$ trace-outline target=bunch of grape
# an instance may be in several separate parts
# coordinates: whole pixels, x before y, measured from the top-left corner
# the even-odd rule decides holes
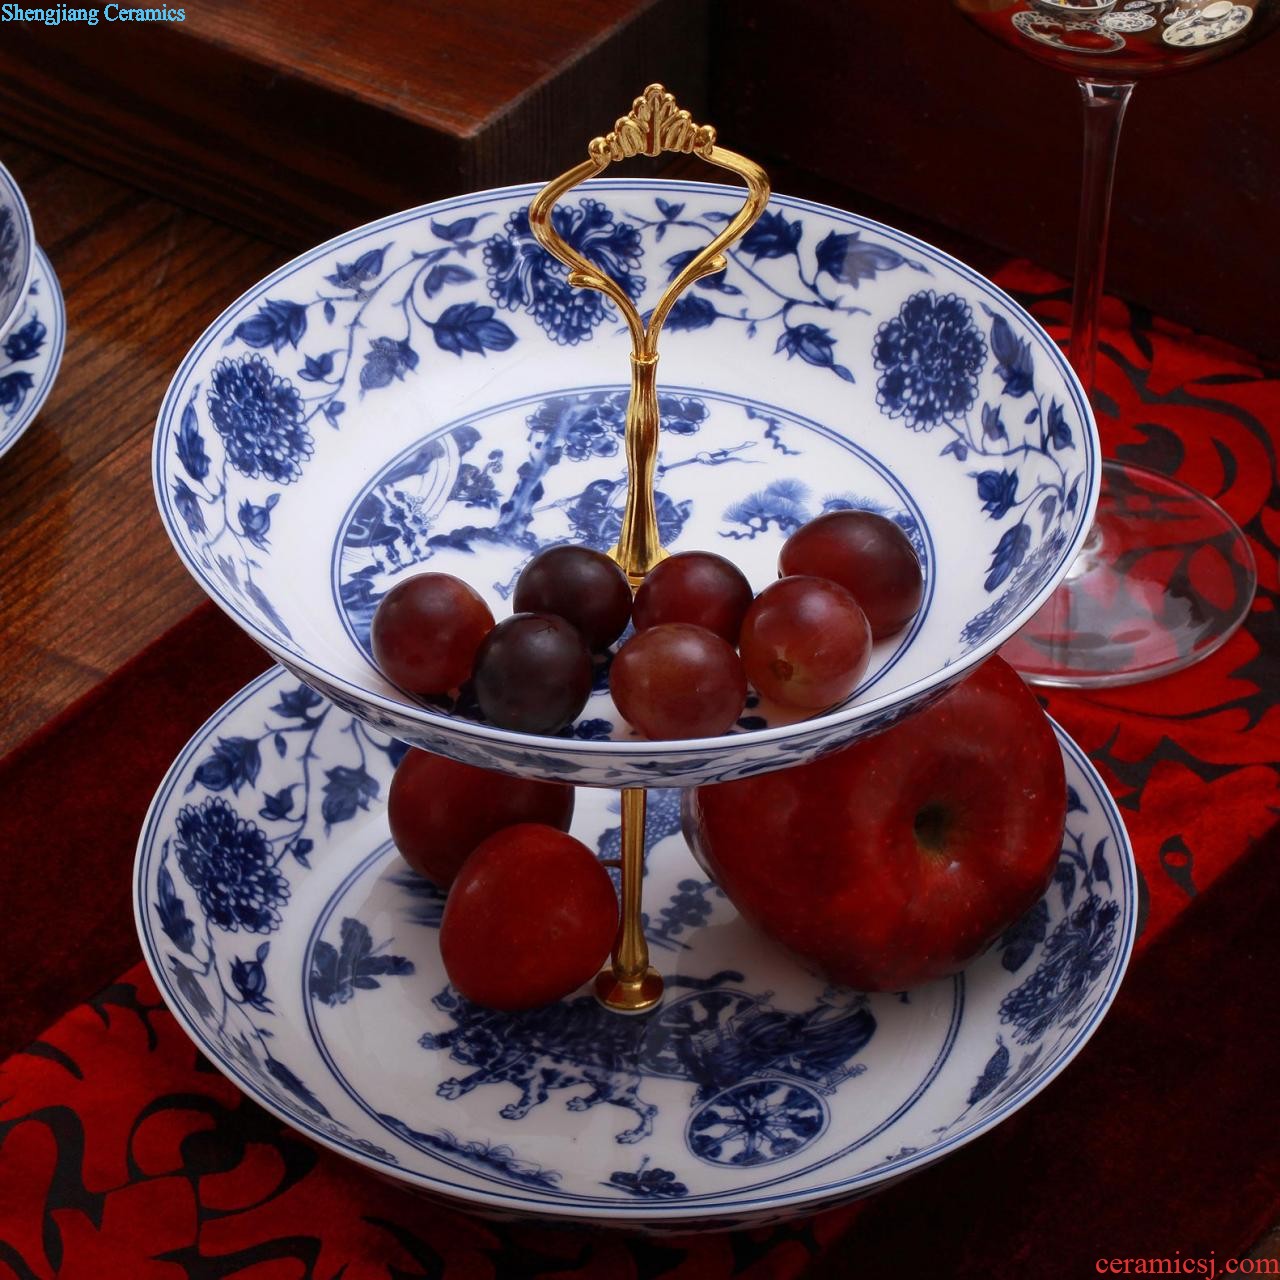
[[[652,569],[633,599],[626,576],[610,558],[585,547],[561,545],[536,555],[517,579],[514,614],[497,625],[482,598],[460,579],[432,572],[404,580],[383,598],[372,622],[373,656],[389,679],[413,693],[438,696],[468,683],[486,720],[500,727],[535,734],[557,734],[578,716],[592,691],[593,653],[605,652],[633,622],[634,633],[615,654],[609,688],[619,712],[645,738],[661,740],[716,736],[729,731],[745,709],[749,683],[767,700],[787,710],[819,714],[850,696],[867,668],[872,644],[902,629],[917,612],[923,593],[923,575],[914,550],[899,525],[875,513],[848,510],[827,513],[791,534],[779,557],[780,578],[755,597],[746,578],[731,562],[713,553],[694,551],[671,556]]]
[[[485,718],[498,726],[530,733],[556,733],[578,717],[592,689],[594,659],[634,624],[634,632],[614,655],[609,686],[617,709],[639,733],[656,740],[725,734],[743,714],[750,682],[762,696],[784,707],[817,713],[848,697],[866,670],[872,643],[903,628],[919,608],[924,584],[916,555],[898,525],[869,512],[841,511],[821,517],[793,533],[781,550],[778,579],[756,597],[743,573],[723,557],[702,551],[677,554],[656,565],[633,598],[627,578],[611,559],[586,547],[558,546],[535,556],[516,581],[514,614],[496,625],[487,604],[469,585],[447,574],[427,573],[406,579],[384,597],[372,621],[373,656],[389,679],[417,695],[441,695],[469,684]],[[567,834],[575,805],[572,786],[508,777],[412,749],[397,768],[389,794],[388,815],[394,843],[410,866],[449,892],[440,934],[441,957],[452,984],[466,997],[495,1009],[521,1010],[559,999],[590,979],[605,961],[617,931],[618,905],[608,873],[589,848]]]
[[[590,695],[593,677],[592,653],[606,650],[621,634],[631,617],[632,597],[627,577],[611,559],[589,548],[563,544],[537,555],[522,571],[514,595],[515,613],[497,625],[485,601],[466,583],[448,574],[424,573],[399,582],[380,602],[372,620],[371,643],[375,660],[387,678],[413,694],[441,696],[469,686],[486,720],[502,728],[535,734],[556,734],[578,716]]]
[[[641,734],[656,739],[712,736],[727,732],[743,712],[749,683],[765,698],[783,708],[813,713],[824,711],[851,695],[867,666],[873,642],[902,629],[918,610],[924,587],[920,565],[908,538],[894,522],[870,512],[840,511],[821,516],[794,533],[783,547],[779,562],[780,579],[755,597],[742,573],[722,557],[701,551],[676,554],[655,567],[636,594],[633,613],[636,633],[618,652],[611,671],[611,691],[619,711]]]

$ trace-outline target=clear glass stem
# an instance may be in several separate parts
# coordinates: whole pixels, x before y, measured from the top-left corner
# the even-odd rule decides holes
[[[1224,510],[1180,483],[1130,463],[1104,462],[1098,511],[1086,541],[1064,581],[1021,632],[1004,646],[1001,654],[1031,683],[1074,688],[1096,688],[1137,683],[1186,668],[1220,647],[1247,616],[1256,586],[1256,571],[1247,538]],[[1068,358],[1095,407],[1099,311],[1102,297],[1114,171],[1121,126],[1134,84],[1098,82],[1082,78],[1079,82],[1084,118],[1083,172]],[[1196,557],[1197,571],[1152,568],[1156,560],[1145,556],[1154,536],[1188,565],[1198,546],[1214,546],[1210,570]]]
[[[1083,167],[1069,346],[1069,358],[1091,401],[1095,388],[1099,312],[1105,269],[1115,163],[1124,115],[1134,86],[1132,82],[1104,83],[1081,78],[1078,82],[1082,100],[1084,129]]]

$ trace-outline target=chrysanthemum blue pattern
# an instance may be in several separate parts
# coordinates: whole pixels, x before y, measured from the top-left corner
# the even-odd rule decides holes
[[[224,798],[215,795],[198,806],[186,805],[176,818],[178,866],[195,892],[206,917],[217,927],[230,932],[270,933],[280,925],[280,907],[289,897],[289,882],[276,866],[267,834],[251,820],[240,817]]]
[[[191,1009],[221,1045],[275,1101],[333,1135],[383,1159],[394,1160],[383,1148],[354,1137],[332,1117],[308,1084],[280,1058],[267,1021],[277,1016],[271,976],[271,941],[265,939],[250,950],[223,951],[214,934],[274,934],[293,896],[284,863],[304,874],[317,839],[310,832],[322,821],[324,832],[349,819],[381,789],[370,770],[370,752],[384,757],[389,770],[403,757],[404,745],[374,734],[354,719],[330,722],[332,708],[308,687],[276,685],[274,703],[264,710],[265,728],[258,735],[224,734],[189,765],[185,793],[205,791],[202,801],[183,805],[174,816],[174,834],[161,853],[153,902],[162,931],[176,950],[166,956],[167,971]],[[378,985],[374,976],[410,974],[414,966],[403,957],[381,954],[358,921],[344,922],[341,952],[332,948],[332,963],[316,976],[317,990],[337,1002],[356,989]],[[317,782],[312,769],[321,732],[328,734],[319,814],[311,801]],[[170,870],[171,855],[195,902],[183,897]],[[350,743],[347,761],[335,760],[334,741]]]
[[[912,295],[902,306],[897,316],[881,325],[876,334],[872,359],[881,376],[877,384],[877,402],[888,417],[903,419],[913,430],[926,431],[940,424],[952,422],[968,412],[977,397],[978,376],[987,358],[987,345],[974,322],[970,305],[955,294],[938,295],[929,289]]]
[[[213,370],[207,402],[211,420],[224,443],[231,466],[251,479],[260,475],[275,483],[288,484],[300,477],[303,463],[313,452],[313,439],[303,420],[303,406],[299,391],[288,379],[275,374],[263,356],[256,354],[236,359],[223,359]]]

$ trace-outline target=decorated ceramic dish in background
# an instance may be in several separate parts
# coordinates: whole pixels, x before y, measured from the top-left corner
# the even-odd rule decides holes
[[[0,163],[0,339],[17,323],[35,265],[36,243],[31,217],[20,189],[9,171]]]
[[[444,896],[406,868],[389,841],[384,800],[402,747],[276,667],[235,696],[191,739],[159,789],[142,834],[135,870],[135,907],[144,953],[165,999],[198,1047],[243,1090],[301,1132],[387,1176],[487,1211],[675,1230],[753,1225],[858,1197],[933,1162],[998,1123],[1037,1093],[1071,1061],[1109,1008],[1133,943],[1138,892],[1131,850],[1116,807],[1083,753],[1058,731],[1069,789],[1066,832],[1056,876],[1042,901],[961,975],[902,994],[864,995],[825,986],[743,923],[695,864],[680,834],[678,791],[650,793],[645,935],[668,988],[662,1006],[631,1018],[606,1011],[587,991],[542,1009],[507,1015],[473,1006],[448,985],[437,943]],[[573,832],[603,857],[617,857],[620,835],[616,795],[580,790]]]
[[[804,760],[919,706],[994,650],[1032,614],[1065,573],[1089,526],[1098,486],[1099,440],[1085,399],[1056,345],[1013,301],[977,274],[923,242],[836,209],[779,196],[728,255],[727,270],[703,279],[677,302],[665,325],[659,381],[662,429],[655,502],[668,550],[709,549],[733,558],[758,590],[774,577],[781,541],[812,516],[841,507],[871,508],[897,521],[913,541],[926,575],[925,601],[912,627],[876,648],[865,678],[848,703],[803,723],[772,723],[753,706],[730,735],[687,743],[638,740],[609,702],[605,665],[584,713],[557,738],[523,735],[476,722],[461,707],[421,705],[384,680],[370,660],[368,628],[377,601],[403,576],[428,569],[463,577],[504,617],[519,569],[540,549],[565,541],[605,549],[617,540],[625,489],[623,438],[629,341],[617,314],[599,294],[574,289],[528,228],[531,187],[472,194],[388,218],[338,238],[287,265],[238,300],[196,343],[167,392],[154,439],[154,484],[167,529],[184,562],[213,599],[300,678],[367,722],[428,749],[505,771],[610,786],[717,781]],[[613,276],[643,311],[741,205],[740,190],[698,183],[609,180],[586,184],[555,210],[563,239]]]
[[[51,390],[61,362],[66,336],[66,314],[58,280],[44,252],[37,246],[35,254],[36,265],[28,286],[25,301],[10,332],[0,343],[0,457],[8,452],[32,423]]]

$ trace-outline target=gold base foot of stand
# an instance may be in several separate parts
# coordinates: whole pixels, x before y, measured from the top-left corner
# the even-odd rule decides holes
[[[611,1011],[623,1013],[639,1013],[651,1009],[662,1000],[664,988],[663,979],[656,969],[649,967],[637,978],[628,978],[618,975],[612,968],[602,971],[595,979],[594,988],[597,999]]]
[[[621,838],[621,882],[620,923],[610,966],[595,978],[595,994],[604,1006],[615,1012],[638,1013],[650,1009],[662,999],[664,979],[649,963],[648,947],[641,924],[641,890],[644,871],[645,842],[646,792],[643,788],[625,788],[621,794],[622,823]]]

